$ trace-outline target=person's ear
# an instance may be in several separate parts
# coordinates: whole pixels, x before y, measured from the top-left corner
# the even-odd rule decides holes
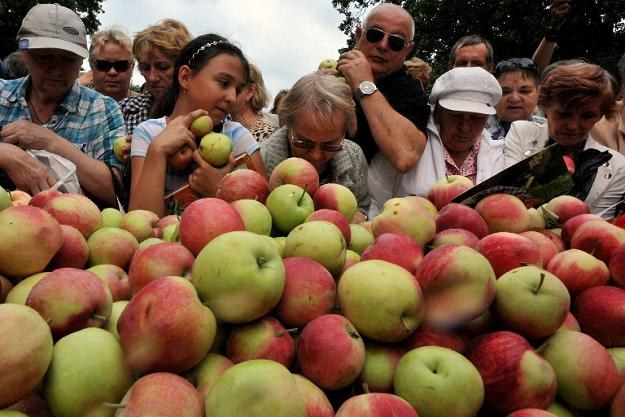
[[[188,90],[191,77],[192,77],[192,72],[189,66],[186,65],[182,65],[179,70],[177,75],[178,79],[178,81],[182,90]]]
[[[355,43],[358,44],[362,35],[363,35],[363,31],[361,27],[359,26],[357,26],[355,30]]]

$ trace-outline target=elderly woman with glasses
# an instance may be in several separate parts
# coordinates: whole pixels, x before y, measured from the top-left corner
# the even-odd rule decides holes
[[[296,82],[280,104],[280,116],[284,121],[285,125],[266,140],[261,143],[261,156],[269,176],[278,164],[289,157],[298,157],[309,161],[318,171],[321,183],[338,183],[350,189],[357,198],[359,208],[363,213],[367,211],[369,204],[367,188],[367,163],[361,148],[355,143],[345,138],[346,133],[355,131],[356,125],[355,106],[349,86],[335,76],[318,73],[312,73],[301,78]]]
[[[492,139],[496,140],[503,139],[510,128],[511,123],[518,120],[529,120],[539,123],[545,122],[544,118],[533,115],[537,105],[539,77],[538,70],[534,62],[528,58],[511,58],[498,62],[493,73],[502,88],[502,98],[496,106],[496,114],[488,119],[485,129],[491,134]]]
[[[132,55],[132,41],[128,34],[120,27],[110,27],[98,32],[93,36],[89,52],[89,61],[92,72],[93,80],[93,87],[96,91],[120,101],[130,95],[129,89],[134,65],[134,59]]]
[[[591,212],[609,218],[615,214],[615,207],[622,199],[625,192],[625,157],[617,152],[597,143],[589,132],[602,117],[612,118],[615,113],[616,82],[608,72],[596,65],[585,63],[575,63],[552,67],[541,83],[538,104],[545,114],[548,122],[541,124],[530,121],[518,121],[513,123],[505,140],[505,165],[509,166],[532,155],[547,146],[556,143],[563,153],[574,160],[576,168],[573,174],[574,187],[568,194],[585,201]]]

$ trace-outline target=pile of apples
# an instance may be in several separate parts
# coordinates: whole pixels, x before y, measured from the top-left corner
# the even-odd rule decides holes
[[[224,177],[217,198],[202,198],[190,204],[180,216],[159,217],[145,209],[122,213],[113,209],[101,210],[86,197],[47,190],[34,196],[0,189],[0,416],[310,417],[466,417],[625,416],[625,233],[623,217],[609,222],[590,213],[586,204],[570,196],[560,196],[536,209],[528,209],[514,196],[499,193],[482,199],[475,208],[450,202],[458,192],[458,179],[446,178],[432,188],[429,199],[413,196],[390,199],[376,217],[359,224],[356,197],[340,184],[320,184],[316,169],[303,159],[291,158],[278,165],[268,181],[252,170],[236,170]]]

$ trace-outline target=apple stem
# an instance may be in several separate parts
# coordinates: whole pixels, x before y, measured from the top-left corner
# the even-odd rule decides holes
[[[108,317],[101,315],[95,314],[91,316],[93,317],[91,318],[97,319],[103,321],[107,321],[108,319]]]
[[[291,328],[278,332],[276,335],[276,337],[281,337],[286,334],[295,333],[298,331],[298,328]]]
[[[102,405],[109,408],[120,409],[125,408],[126,406],[126,404],[118,404],[114,403],[104,402]]]
[[[542,286],[544,282],[545,276],[545,274],[541,272],[540,275],[540,280],[538,285],[533,291],[534,295],[535,293],[536,295]]]
[[[445,176],[447,183],[450,183],[449,177],[447,173],[446,172]]]
[[[365,381],[362,385],[364,393],[367,394],[371,393],[370,392],[368,385]]]
[[[257,259],[257,264],[259,267],[263,267],[262,266],[266,261],[266,259],[262,256]]]
[[[595,241],[591,251],[590,254],[590,255],[594,256],[595,252],[597,251],[598,247],[601,243],[601,240],[599,239]]]
[[[298,205],[298,207],[301,203],[304,197],[304,196],[306,193],[307,185],[309,184],[305,184],[303,190],[302,194],[299,199],[297,203]]]

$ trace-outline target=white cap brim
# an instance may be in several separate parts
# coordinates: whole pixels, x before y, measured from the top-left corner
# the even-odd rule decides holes
[[[473,113],[489,115],[493,115],[496,113],[496,109],[484,103],[480,103],[475,101],[462,100],[460,99],[442,98],[437,103],[446,109],[454,111]]]
[[[43,37],[22,37],[18,43],[20,49],[59,49],[71,52],[79,56],[84,59],[88,57],[88,50],[74,43],[55,38]],[[28,43],[25,45],[24,40]]]

